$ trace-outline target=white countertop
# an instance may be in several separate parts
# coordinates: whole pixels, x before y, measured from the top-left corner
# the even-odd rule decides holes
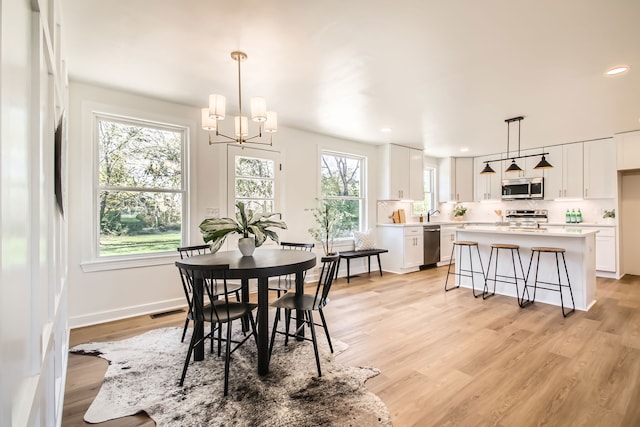
[[[451,225],[458,226],[463,226],[466,224],[492,225],[495,225],[495,221],[491,222],[492,221],[432,221],[430,222],[419,222],[397,223],[378,223],[377,226],[384,227],[409,227],[414,226],[437,225],[447,226]]]
[[[406,227],[430,225],[453,226],[467,227],[476,225],[487,226],[495,226],[496,222],[488,221],[433,221],[429,222],[387,223],[378,223],[377,226],[384,227]],[[607,227],[616,228],[616,223],[595,223],[587,222],[576,224],[571,224],[560,222],[550,222],[548,223],[541,224],[541,227],[553,226],[554,227],[560,226],[568,228],[591,227]]]
[[[586,222],[575,224],[560,222],[550,222],[543,225],[546,226],[554,226],[577,227],[616,227],[616,223],[604,223]]]
[[[579,226],[560,229],[530,228],[532,229],[522,228],[513,228],[506,226],[468,225],[460,229],[460,231],[476,233],[502,234],[523,235],[533,235],[555,237],[585,237],[585,236],[598,233],[599,232],[591,227],[581,228]]]

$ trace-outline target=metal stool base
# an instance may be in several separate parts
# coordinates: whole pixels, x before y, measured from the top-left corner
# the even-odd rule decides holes
[[[510,284],[514,284],[516,289],[516,294],[518,305],[522,308],[525,292],[527,295],[527,300],[530,300],[528,289],[526,287],[526,279],[520,254],[518,245],[504,244],[491,244],[491,250],[488,264],[485,289],[483,293],[483,300],[495,295],[496,286],[496,282]],[[509,250],[511,254],[512,265],[513,269],[513,276],[498,274],[497,272],[498,268],[499,251],[500,249]],[[516,266],[515,255],[517,254],[521,272],[521,277],[518,277]],[[495,248],[495,257],[493,278],[490,277],[491,263],[493,259],[494,250]],[[521,298],[518,287],[518,280],[522,281],[524,290]],[[491,280],[494,284],[493,291],[489,294],[488,284]]]
[[[467,277],[471,278],[473,298],[482,297],[487,287],[484,270],[481,259],[477,242],[459,241],[461,242],[453,242],[450,261],[448,266],[447,275],[445,283],[445,292],[455,289],[460,288],[460,279],[455,286],[449,288],[448,285],[449,276],[453,275],[459,278],[462,277]],[[451,267],[453,263],[453,256],[456,246],[465,246],[468,248],[469,262],[470,268],[468,269],[459,268],[459,272],[455,271],[451,272]],[[475,287],[475,282],[474,275],[476,274],[482,274],[484,285],[482,292],[476,294]],[[471,248],[472,246],[476,248],[477,256],[481,267],[481,271],[475,271],[473,268],[473,262]],[[460,251],[460,258],[462,258],[462,248]]]
[[[527,279],[525,283],[525,288],[528,294],[528,288],[533,286],[533,298],[524,301],[524,290],[523,293],[521,307],[534,303],[537,289],[543,289],[560,293],[561,307],[563,318],[571,313],[575,312],[575,303],[573,295],[564,254],[565,250],[561,248],[547,248],[541,247],[539,248],[533,247],[531,258],[527,273]],[[547,282],[538,280],[539,263],[540,253],[555,253],[558,282]],[[570,293],[572,308],[566,312],[565,308],[562,288],[568,288]],[[537,252],[536,267],[533,285],[528,285],[527,283],[530,276],[532,264]],[[566,280],[566,284],[562,284],[559,261],[559,254],[561,254],[563,262]],[[553,287],[538,286],[538,284],[548,285]]]

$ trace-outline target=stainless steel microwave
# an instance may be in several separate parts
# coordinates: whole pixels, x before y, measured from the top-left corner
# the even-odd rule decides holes
[[[544,180],[541,176],[535,178],[524,178],[504,180],[502,182],[502,200],[528,199],[544,199]]]

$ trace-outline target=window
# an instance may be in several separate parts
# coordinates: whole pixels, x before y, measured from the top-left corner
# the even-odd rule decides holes
[[[235,203],[242,201],[248,209],[261,212],[279,212],[279,176],[280,152],[247,147],[241,147],[234,145],[227,145],[228,155],[228,216],[235,216]]]
[[[353,231],[359,231],[363,229],[364,213],[364,158],[350,155],[327,152],[323,152],[321,156],[321,197],[325,202],[330,203],[342,214],[340,220],[338,237],[350,237]]]
[[[97,199],[98,237],[98,257],[138,255],[174,251],[182,242],[182,222],[186,215],[186,186],[184,182],[184,154],[187,132],[184,127],[162,124],[103,114],[94,114],[98,156]]]
[[[424,197],[422,201],[413,203],[412,208],[412,213],[417,216],[421,214],[424,214],[429,211],[435,209],[435,195],[434,191],[435,185],[435,168],[425,168],[423,177],[424,181]]]
[[[257,212],[274,212],[275,198],[275,161],[268,159],[257,158],[242,156],[236,156],[235,161],[235,203],[240,202],[244,202],[246,208],[251,209]]]

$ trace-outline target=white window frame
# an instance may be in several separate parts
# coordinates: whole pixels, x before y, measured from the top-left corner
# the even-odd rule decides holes
[[[424,187],[425,191],[423,195],[423,200],[419,202],[412,203],[412,215],[417,216],[421,214],[427,214],[426,209],[423,213],[421,209],[426,208],[424,202],[426,199],[426,190],[427,186],[425,176],[426,178],[427,173],[430,174],[430,185],[431,189],[430,196],[430,201],[431,209],[437,209],[436,181],[437,171],[435,167],[429,166],[425,166],[423,170],[423,179],[425,183]]]
[[[187,121],[132,109],[105,104],[87,102],[82,105],[82,139],[89,142],[83,146],[83,152],[79,154],[83,160],[82,176],[92,176],[91,180],[87,179],[82,182],[83,206],[90,215],[84,215],[80,225],[83,231],[83,235],[87,237],[81,246],[85,255],[80,264],[83,272],[91,272],[169,264],[175,262],[176,252],[172,251],[153,253],[102,257],[98,256],[99,234],[98,191],[99,179],[99,149],[97,121],[100,117],[137,124],[183,131],[182,152],[181,158],[182,164],[182,186],[181,190],[183,203],[182,209],[181,242],[187,242],[190,228],[190,140],[195,128],[195,124]]]
[[[360,200],[360,210],[358,230],[352,230],[355,231],[365,231],[368,223],[367,218],[367,200],[366,196],[367,192],[367,160],[366,156],[356,154],[337,151],[329,149],[321,149],[318,160],[319,164],[318,173],[318,193],[320,199],[351,200]],[[325,197],[322,193],[322,156],[327,155],[338,157],[345,157],[358,160],[360,163],[360,197],[351,197],[337,196]],[[352,240],[352,237],[343,236],[334,240],[338,242],[343,241]]]

